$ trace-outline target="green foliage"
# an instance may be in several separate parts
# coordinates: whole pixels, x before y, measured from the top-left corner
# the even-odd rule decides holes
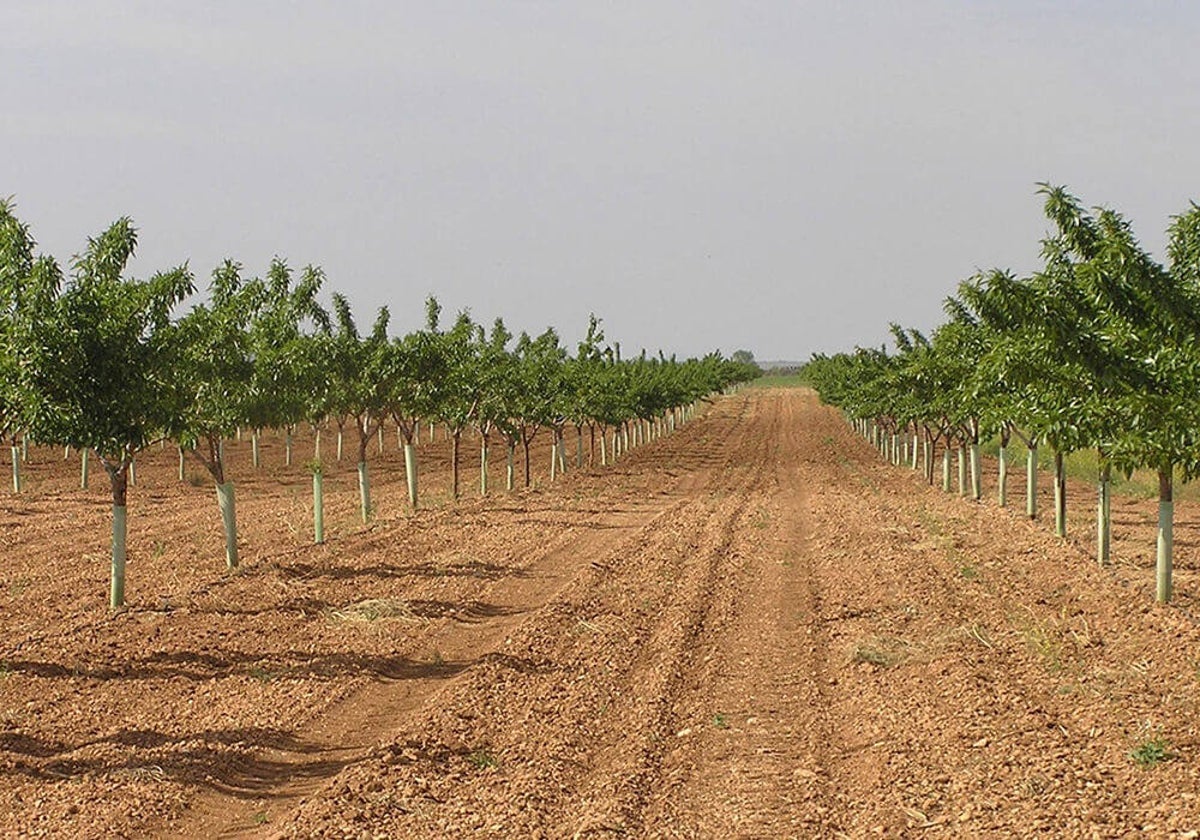
[[[245,277],[240,264],[227,259],[211,275],[208,298],[180,316],[175,312],[195,290],[186,264],[141,280],[123,276],[138,242],[132,221],[123,217],[89,242],[66,278],[54,258],[37,255],[29,229],[16,217],[12,201],[0,200],[0,436],[29,435],[44,443],[95,451],[111,478],[114,504],[123,507],[133,455],[154,440],[170,436],[202,462],[219,485],[225,483],[220,444],[239,428],[291,428],[300,422],[355,421],[363,460],[369,438],[388,414],[411,442],[417,422],[446,421],[456,433],[474,423],[484,435],[498,429],[509,444],[526,443],[542,425],[560,432],[566,423],[612,428],[636,419],[650,420],[761,373],[747,352],[730,361],[717,354],[679,362],[662,354],[622,360],[619,345],[608,346],[595,316],[573,358],[553,330],[515,339],[499,319],[488,333],[463,311],[448,330],[441,329],[441,307],[434,297],[426,301],[426,327],[403,337],[388,336],[389,310],[382,308],[369,334],[359,333],[349,300],[335,293],[329,313],[316,300],[326,279],[319,267],[307,266],[297,276],[282,258],[273,259],[264,278]],[[114,597],[125,554],[123,538],[114,548]]]
[[[1130,757],[1140,768],[1149,769],[1173,759],[1177,756],[1172,752],[1170,743],[1160,736],[1146,739],[1138,744],[1135,748],[1130,751]]]
[[[41,259],[15,290],[15,316],[11,325],[10,342],[20,372],[16,383],[25,428],[40,441],[95,449],[110,474],[123,472],[134,454],[172,424],[179,404],[177,372],[180,359],[180,329],[171,319],[172,309],[193,292],[192,278],[185,266],[159,273],[144,281],[121,277],[136,245],[136,232],[130,220],[123,217],[94,239],[73,262],[73,275],[66,285],[50,263]]]

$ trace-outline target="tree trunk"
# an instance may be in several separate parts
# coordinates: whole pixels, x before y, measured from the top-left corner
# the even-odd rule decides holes
[[[488,434],[481,432],[480,461],[480,496],[486,496],[488,492]]]
[[[357,469],[360,498],[360,510],[362,521],[366,524],[370,519],[372,510],[371,505],[369,476],[366,457],[366,451],[371,434],[368,426],[364,424],[359,427],[360,434]]]
[[[112,495],[113,518],[112,525],[110,595],[110,609],[118,609],[124,605],[127,532],[127,477],[123,462],[119,468],[109,470]]]
[[[1156,564],[1156,600],[1163,603],[1171,601],[1173,590],[1173,464],[1159,470],[1159,507]]]
[[[509,439],[508,446],[505,446],[504,459],[504,488],[510,492],[516,485],[516,468],[514,464],[517,445]]]
[[[1000,507],[1006,507],[1007,501],[1008,468],[1007,457],[1007,447],[1002,443],[999,448],[998,453],[999,466],[998,473],[998,499]]]
[[[360,497],[360,512],[362,520],[365,524],[370,521],[372,508],[370,492],[370,486],[368,466],[365,459],[359,461],[357,465],[358,482]]]
[[[948,493],[952,491],[952,481],[951,476],[952,472],[951,465],[952,457],[949,445],[949,440],[943,450],[942,467],[942,487],[943,491]]]
[[[967,461],[967,447],[965,443],[961,443],[957,449],[956,457],[958,484],[958,489],[960,497],[966,497],[968,494]]]
[[[980,447],[977,442],[972,442],[969,450],[971,481],[972,494],[975,501],[980,501],[982,497],[982,477],[981,468]]]
[[[293,430],[291,426],[288,426],[285,432],[285,466],[291,467],[292,463],[292,454]]]
[[[600,464],[603,468],[608,465],[608,459],[606,439],[606,428],[601,427],[599,439],[600,441]]]
[[[522,440],[524,460],[524,487],[529,488],[531,483],[530,468],[530,440],[523,435]]]
[[[1026,492],[1026,511],[1029,519],[1036,519],[1038,515],[1037,487],[1038,483],[1038,447],[1036,441],[1032,441],[1029,445],[1027,459]]]
[[[313,473],[314,543],[321,544],[325,542],[323,515],[323,472],[317,468]]]
[[[576,466],[578,469],[582,469],[584,465],[583,431],[581,426],[576,425],[577,436],[576,459]]]
[[[1097,561],[1102,566],[1109,565],[1111,558],[1111,466],[1103,462],[1100,470],[1098,486],[1097,519]]]
[[[20,493],[21,489],[20,460],[20,454],[18,446],[14,443],[11,447],[12,467],[12,484],[14,493]]]
[[[336,459],[339,463],[343,458],[344,438],[344,432],[343,428],[339,426],[336,441]]]
[[[417,461],[414,443],[407,440],[404,445],[404,451],[406,478],[410,504],[414,512],[418,507],[418,478]]]
[[[1066,507],[1067,503],[1066,494],[1066,482],[1064,458],[1062,451],[1054,450],[1054,466],[1055,470],[1054,481],[1055,523],[1055,532],[1058,537],[1065,538],[1067,534]]]
[[[180,482],[184,482],[186,478],[185,461],[185,452],[181,444],[178,448],[178,478]]]
[[[81,454],[80,483],[81,489],[87,489],[89,481],[89,447],[84,447],[80,450]]]
[[[216,484],[216,492],[219,509],[221,513],[225,537],[225,550],[228,569],[238,568],[239,562],[237,540],[237,532],[234,487],[232,481]]]
[[[459,453],[461,438],[461,430],[456,430],[451,434],[452,448],[452,496],[456,501],[460,495],[459,468]]]
[[[254,469],[260,469],[260,443],[258,430],[254,430],[251,435],[252,451],[252,465]]]

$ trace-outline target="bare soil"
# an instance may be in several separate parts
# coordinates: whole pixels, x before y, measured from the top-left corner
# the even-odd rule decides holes
[[[551,486],[546,480],[547,442],[534,453],[536,488],[448,502],[448,445],[421,443],[423,485],[433,505],[414,514],[404,507],[403,465],[393,437],[371,458],[378,519],[358,524],[353,464],[331,465],[327,480],[329,543],[311,546],[311,483],[300,463],[311,454],[311,438],[297,440],[296,466],[283,469],[279,440],[265,442],[263,471],[249,468],[249,441],[231,445],[245,568],[224,573],[220,522],[210,481],[179,482],[171,449],[145,455],[131,499],[129,609],[106,611],[108,511],[102,471],[80,492],[76,462],[46,448],[33,452],[27,492],[0,503],[0,535],[6,549],[0,584],[0,837],[730,837],[1199,836],[1200,627],[1193,619],[1200,510],[1178,502],[1178,605],[1153,605],[1153,501],[1115,501],[1115,566],[1101,570],[1091,559],[1091,490],[1071,486],[1071,541],[1053,538],[1048,523],[927,487],[913,471],[887,465],[808,391],[780,389],[724,397],[673,435],[634,450],[615,467],[574,469]],[[475,441],[464,446],[463,488],[477,487]],[[1017,502],[1024,475],[1013,469],[1011,498]],[[503,487],[501,451],[490,484]]]

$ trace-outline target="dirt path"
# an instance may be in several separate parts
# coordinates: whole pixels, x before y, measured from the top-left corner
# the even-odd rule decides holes
[[[283,550],[243,574],[193,585],[172,611],[141,610],[99,623],[82,615],[28,636],[0,689],[11,694],[8,731],[0,731],[0,827],[9,835],[212,837],[736,837],[1191,836],[1200,825],[1200,631],[1185,609],[1154,607],[1123,568],[1099,570],[1079,547],[1010,512],[928,489],[913,472],[888,466],[833,413],[802,391],[748,391],[723,400],[677,434],[636,451],[614,470],[575,472],[551,489],[494,498],[385,521],[322,548]],[[363,603],[400,604],[395,614],[348,620]]]
[[[382,747],[271,829],[279,836],[332,836],[367,829],[389,836],[450,836],[474,832],[500,836],[607,837],[1019,836],[1033,832],[1091,836],[1186,832],[1199,817],[1190,748],[1194,741],[1196,673],[1177,637],[1200,642],[1195,628],[1178,614],[1132,601],[1116,575],[1092,568],[1078,552],[1011,514],[930,491],[909,474],[886,467],[829,412],[795,393],[765,393],[723,403],[707,421],[707,437],[688,466],[701,477],[691,495],[648,523],[628,546],[597,555],[597,564],[520,621],[506,641],[535,667],[498,667],[459,677],[427,708],[413,710],[404,737]],[[1138,767],[1129,752],[1157,737],[1179,757],[1152,769]]]

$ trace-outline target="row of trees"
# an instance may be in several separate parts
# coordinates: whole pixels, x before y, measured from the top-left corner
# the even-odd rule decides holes
[[[999,437],[999,500],[1006,504],[1009,442],[1014,434],[1029,447],[1026,513],[1035,518],[1038,447],[1048,447],[1053,454],[1056,533],[1066,536],[1065,454],[1091,448],[1098,457],[1097,559],[1107,565],[1111,555],[1110,479],[1114,470],[1127,475],[1143,467],[1157,472],[1159,487],[1156,598],[1164,602],[1172,598],[1173,486],[1176,479],[1191,480],[1200,470],[1200,209],[1196,204],[1173,218],[1168,230],[1167,264],[1158,262],[1139,244],[1127,220],[1110,208],[1087,209],[1064,188],[1041,184],[1039,193],[1052,228],[1042,243],[1043,268],[1024,278],[1000,269],[982,272],[962,283],[944,305],[948,320],[929,335],[892,325],[896,351],[880,348],[812,358],[806,372],[825,401],[839,406],[887,450],[906,450],[915,466],[917,442],[923,441],[925,476],[932,484],[936,447],[943,446],[943,482],[949,487],[950,450],[958,450],[962,485],[969,470],[972,495],[980,498],[980,440]]]
[[[463,312],[446,328],[436,299],[427,300],[425,327],[402,337],[389,336],[389,311],[382,307],[370,331],[360,331],[347,298],[333,293],[331,312],[317,302],[326,278],[312,265],[297,274],[277,258],[263,278],[244,276],[242,266],[228,260],[213,272],[208,297],[181,316],[175,313],[196,290],[193,276],[185,264],[141,281],[124,276],[138,239],[133,224],[125,217],[88,242],[66,274],[52,257],[39,255],[27,225],[15,216],[11,202],[0,201],[0,427],[15,449],[19,436],[94,453],[110,479],[113,511],[111,605],[123,604],[129,475],[136,453],[157,440],[173,440],[212,475],[223,521],[228,566],[239,563],[234,489],[226,474],[222,442],[243,429],[251,429],[255,466],[262,429],[282,430],[290,463],[292,433],[299,422],[336,431],[339,456],[347,427],[356,443],[361,510],[364,521],[372,515],[367,446],[386,420],[394,420],[403,439],[409,499],[414,510],[419,503],[415,437],[420,422],[445,422],[453,441],[453,494],[459,495],[459,448],[465,429],[477,429],[481,443],[481,492],[486,493],[489,443],[498,439],[508,450],[508,488],[514,485],[514,451],[523,448],[526,485],[529,481],[529,446],[540,429],[551,430],[555,470],[565,469],[564,430],[575,428],[581,460],[584,433],[600,440],[602,465],[633,437],[674,427],[685,408],[704,396],[757,374],[757,368],[712,355],[682,362],[662,356],[622,360],[619,345],[608,346],[595,317],[573,356],[553,331],[514,337],[498,319],[488,331]],[[314,465],[314,497],[321,497],[320,450]]]

